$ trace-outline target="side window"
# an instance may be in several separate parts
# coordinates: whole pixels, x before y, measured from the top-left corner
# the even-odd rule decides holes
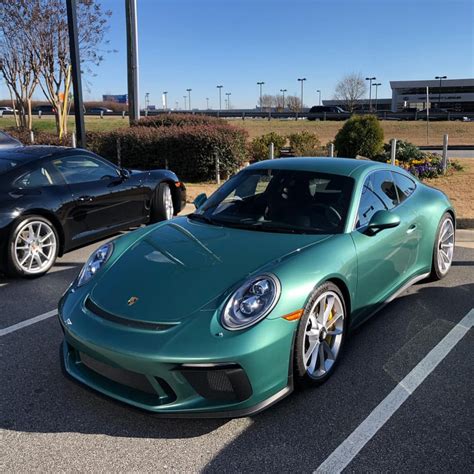
[[[56,168],[63,176],[65,180],[68,184],[97,181],[104,179],[108,179],[112,177],[117,177],[117,172],[115,167],[92,157],[86,156],[76,155],[53,160],[53,164]]]
[[[16,180],[15,185],[16,187],[25,189],[26,188],[32,188],[53,185],[54,183],[52,178],[46,167],[42,166],[24,175]]]
[[[393,208],[398,204],[398,200],[396,190],[390,172],[380,171],[371,174],[367,177],[363,187],[358,212],[358,219],[356,225],[357,228],[367,225],[373,215],[380,210],[389,210]]]
[[[416,189],[416,185],[414,181],[408,177],[396,172],[393,172],[394,179],[395,183],[397,189],[400,202],[402,202],[410,196]]]
[[[374,190],[380,198],[384,202],[386,210],[390,210],[398,205],[398,198],[397,193],[391,172],[387,171],[377,171],[373,173],[374,179]]]

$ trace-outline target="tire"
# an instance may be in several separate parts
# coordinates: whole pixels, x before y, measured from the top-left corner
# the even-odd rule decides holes
[[[174,214],[174,209],[172,195],[170,186],[166,183],[160,183],[156,189],[154,194],[153,199],[150,216],[150,223],[153,223],[171,219]]]
[[[7,247],[7,274],[16,277],[21,277],[32,278],[41,276],[48,272],[55,262],[58,254],[59,246],[59,241],[58,234],[53,224],[47,219],[41,216],[36,215],[32,215],[23,218],[16,223],[10,235]]]
[[[341,357],[346,336],[348,316],[344,296],[338,287],[329,281],[315,289],[306,305],[303,315],[300,319],[295,339],[294,356],[294,366],[295,384],[302,386],[318,386],[325,382],[334,372]],[[331,323],[327,322],[324,326],[320,325],[325,318],[324,311],[321,315],[319,310],[330,305],[332,309],[326,316],[335,321]],[[310,347],[314,343],[314,349],[310,353]],[[323,353],[323,359],[320,358]]]
[[[446,212],[442,217],[439,223],[434,244],[432,262],[432,269],[429,279],[432,281],[440,280],[446,276],[451,266],[453,257],[455,242],[455,228],[453,219],[450,213]]]

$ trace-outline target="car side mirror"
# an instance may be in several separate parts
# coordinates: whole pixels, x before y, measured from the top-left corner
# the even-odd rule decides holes
[[[120,177],[124,179],[128,179],[130,176],[130,171],[125,168],[120,168],[119,173],[120,173]]]
[[[368,231],[373,234],[385,229],[397,227],[400,223],[400,217],[395,213],[385,210],[379,210],[371,218],[367,228]]]
[[[196,209],[202,206],[207,200],[207,196],[205,193],[201,193],[194,199],[193,203]]]

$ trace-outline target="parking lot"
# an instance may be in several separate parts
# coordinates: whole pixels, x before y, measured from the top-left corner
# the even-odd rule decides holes
[[[11,280],[0,277],[1,347],[1,417],[2,443],[0,465],[1,472],[90,470],[99,471],[294,471],[337,470],[347,465],[346,472],[472,472],[474,468],[472,450],[473,428],[472,404],[473,356],[473,330],[469,330],[474,314],[474,248],[456,247],[454,266],[442,282],[414,285],[354,333],[347,343],[345,356],[333,377],[321,388],[294,393],[278,404],[253,418],[206,420],[161,419],[105,398],[63,377],[60,367],[58,349],[63,335],[53,313],[59,298],[97,243],[63,256],[47,276],[34,280]],[[409,391],[403,404],[393,407],[391,394],[414,368],[421,368],[427,377],[418,381],[419,387]],[[448,333],[458,336],[440,357],[439,345]],[[394,414],[384,423],[380,421],[380,410]],[[433,354],[439,357],[440,365],[433,364]],[[349,455],[347,450],[355,444],[359,447]]]

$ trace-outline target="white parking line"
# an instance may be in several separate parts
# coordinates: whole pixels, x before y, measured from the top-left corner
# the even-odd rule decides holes
[[[53,310],[48,312],[26,320],[0,330],[0,336],[4,336],[8,334],[16,331],[23,328],[57,315],[57,310]]]
[[[314,472],[319,473],[340,473],[354,458],[400,407],[426,378],[449,353],[472,327],[474,322],[474,307],[417,365],[368,416],[330,455]]]

